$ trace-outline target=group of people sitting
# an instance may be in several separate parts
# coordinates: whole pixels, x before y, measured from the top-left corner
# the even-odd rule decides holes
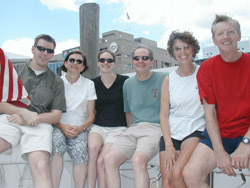
[[[167,43],[167,49],[169,53],[179,64],[178,68],[169,74],[150,71],[154,63],[154,53],[148,46],[138,46],[132,53],[132,63],[137,75],[130,77],[113,73],[116,63],[115,54],[107,50],[99,51],[97,65],[100,69],[100,76],[90,80],[82,75],[88,68],[86,55],[82,51],[76,50],[68,53],[61,68],[65,73],[61,78],[55,75],[48,67],[48,63],[53,56],[56,45],[55,41],[51,36],[42,34],[36,37],[32,50],[33,58],[29,63],[17,66],[15,70],[18,76],[18,83],[22,82],[24,88],[19,90],[23,95],[15,98],[9,94],[5,97],[7,90],[11,91],[10,84],[6,84],[6,67],[7,57],[0,49],[1,73],[0,114],[0,152],[4,152],[19,144],[22,157],[28,161],[33,179],[34,188],[54,188],[59,187],[63,168],[63,156],[67,151],[73,162],[73,176],[76,188],[83,188],[87,178],[87,187],[92,188],[96,187],[96,179],[99,188],[117,188],[122,186],[118,168],[127,160],[131,159],[134,176],[134,188],[145,188],[150,187],[150,180],[147,168],[148,161],[160,152],[160,167],[163,188],[202,188],[208,187],[207,177],[212,170],[217,167],[224,173],[231,176],[236,176],[235,169],[249,168],[250,150],[250,55],[239,51],[236,43],[241,40],[240,22],[225,15],[217,15],[211,27],[213,43],[219,48],[219,54],[205,61],[199,66],[193,62],[200,48],[197,40],[190,31],[181,32],[177,30],[172,32]]]

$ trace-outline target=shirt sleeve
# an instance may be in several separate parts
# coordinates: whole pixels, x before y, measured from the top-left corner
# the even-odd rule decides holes
[[[127,79],[124,83],[123,88],[123,94],[124,108],[124,112],[131,112],[131,110],[130,110],[127,98],[128,97],[127,92]]]
[[[57,79],[56,77],[56,82],[55,87],[56,87],[54,96],[55,96],[52,102],[51,106],[51,110],[59,110],[63,112],[67,111],[66,110],[66,101],[65,97],[64,84],[62,79],[58,77]]]
[[[96,93],[95,86],[93,81],[90,81],[89,87],[88,90],[89,88],[88,96],[88,100],[96,100],[97,98]]]
[[[201,102],[202,104],[202,99],[204,98],[208,104],[215,104],[216,102],[215,98],[213,85],[212,78],[213,71],[210,70],[212,70],[211,68],[212,62],[203,62],[198,71],[197,76],[197,80],[199,92]]]

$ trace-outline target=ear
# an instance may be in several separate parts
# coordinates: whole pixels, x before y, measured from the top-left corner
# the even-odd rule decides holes
[[[84,67],[82,67],[80,72],[81,72],[85,69],[85,65],[82,66]]]
[[[34,46],[32,46],[31,49],[32,54],[34,54],[34,52],[36,49],[36,47]]]
[[[213,37],[212,35],[212,39],[215,46],[217,46],[217,42],[214,35]]]
[[[67,61],[64,61],[64,65],[66,68],[67,70]]]
[[[152,59],[150,67],[154,67],[153,66],[155,63],[154,59],[153,61]]]

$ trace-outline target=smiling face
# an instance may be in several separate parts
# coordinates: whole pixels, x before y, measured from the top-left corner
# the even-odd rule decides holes
[[[145,74],[146,72],[146,74],[150,73],[150,70],[154,63],[154,61],[149,58],[143,58],[143,56],[148,57],[149,57],[149,51],[147,49],[143,48],[139,48],[134,52],[134,56],[132,57],[137,57],[138,55],[138,58],[133,58],[132,62],[137,73],[141,74]]]
[[[174,49],[173,50],[175,59],[180,63],[192,63],[193,55],[193,51],[191,46],[185,42],[182,41],[178,39],[176,39],[173,46]]]
[[[51,58],[53,57],[54,53],[48,53],[48,50],[42,51],[39,50],[36,46],[32,46],[32,50],[33,58],[31,64],[32,62],[32,67],[36,70],[43,70],[47,69],[48,64]],[[43,39],[39,39],[37,43],[37,46],[39,46],[43,47],[47,49],[52,49],[53,51],[55,47],[53,43],[51,42],[49,42]]]
[[[112,73],[113,70],[115,66],[115,62],[114,61],[112,62],[108,62],[107,59],[114,60],[112,55],[110,53],[106,52],[105,52],[101,54],[98,60],[97,66],[100,68],[101,73]],[[107,60],[103,62],[99,61],[101,59],[105,59]]]
[[[219,47],[220,52],[231,52],[236,50],[237,52],[237,42],[240,41],[240,36],[236,31],[234,23],[231,21],[227,21],[229,22],[220,22],[215,25],[215,32],[213,37],[213,41],[215,45]]]
[[[68,59],[68,60],[64,62],[64,64],[67,69],[67,73],[70,74],[75,74],[80,75],[80,73],[84,70],[85,66],[83,64],[83,57],[79,54],[71,54]]]

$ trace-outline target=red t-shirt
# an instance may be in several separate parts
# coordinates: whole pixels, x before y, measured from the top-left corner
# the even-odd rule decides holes
[[[198,85],[199,89],[200,99],[204,98],[208,104],[215,104],[217,119],[220,128],[221,138],[236,138],[240,136],[244,136],[249,128],[250,124],[250,55],[243,52],[241,57],[237,62],[228,63],[223,60],[220,55],[211,58],[202,63],[198,72],[197,77]]]

